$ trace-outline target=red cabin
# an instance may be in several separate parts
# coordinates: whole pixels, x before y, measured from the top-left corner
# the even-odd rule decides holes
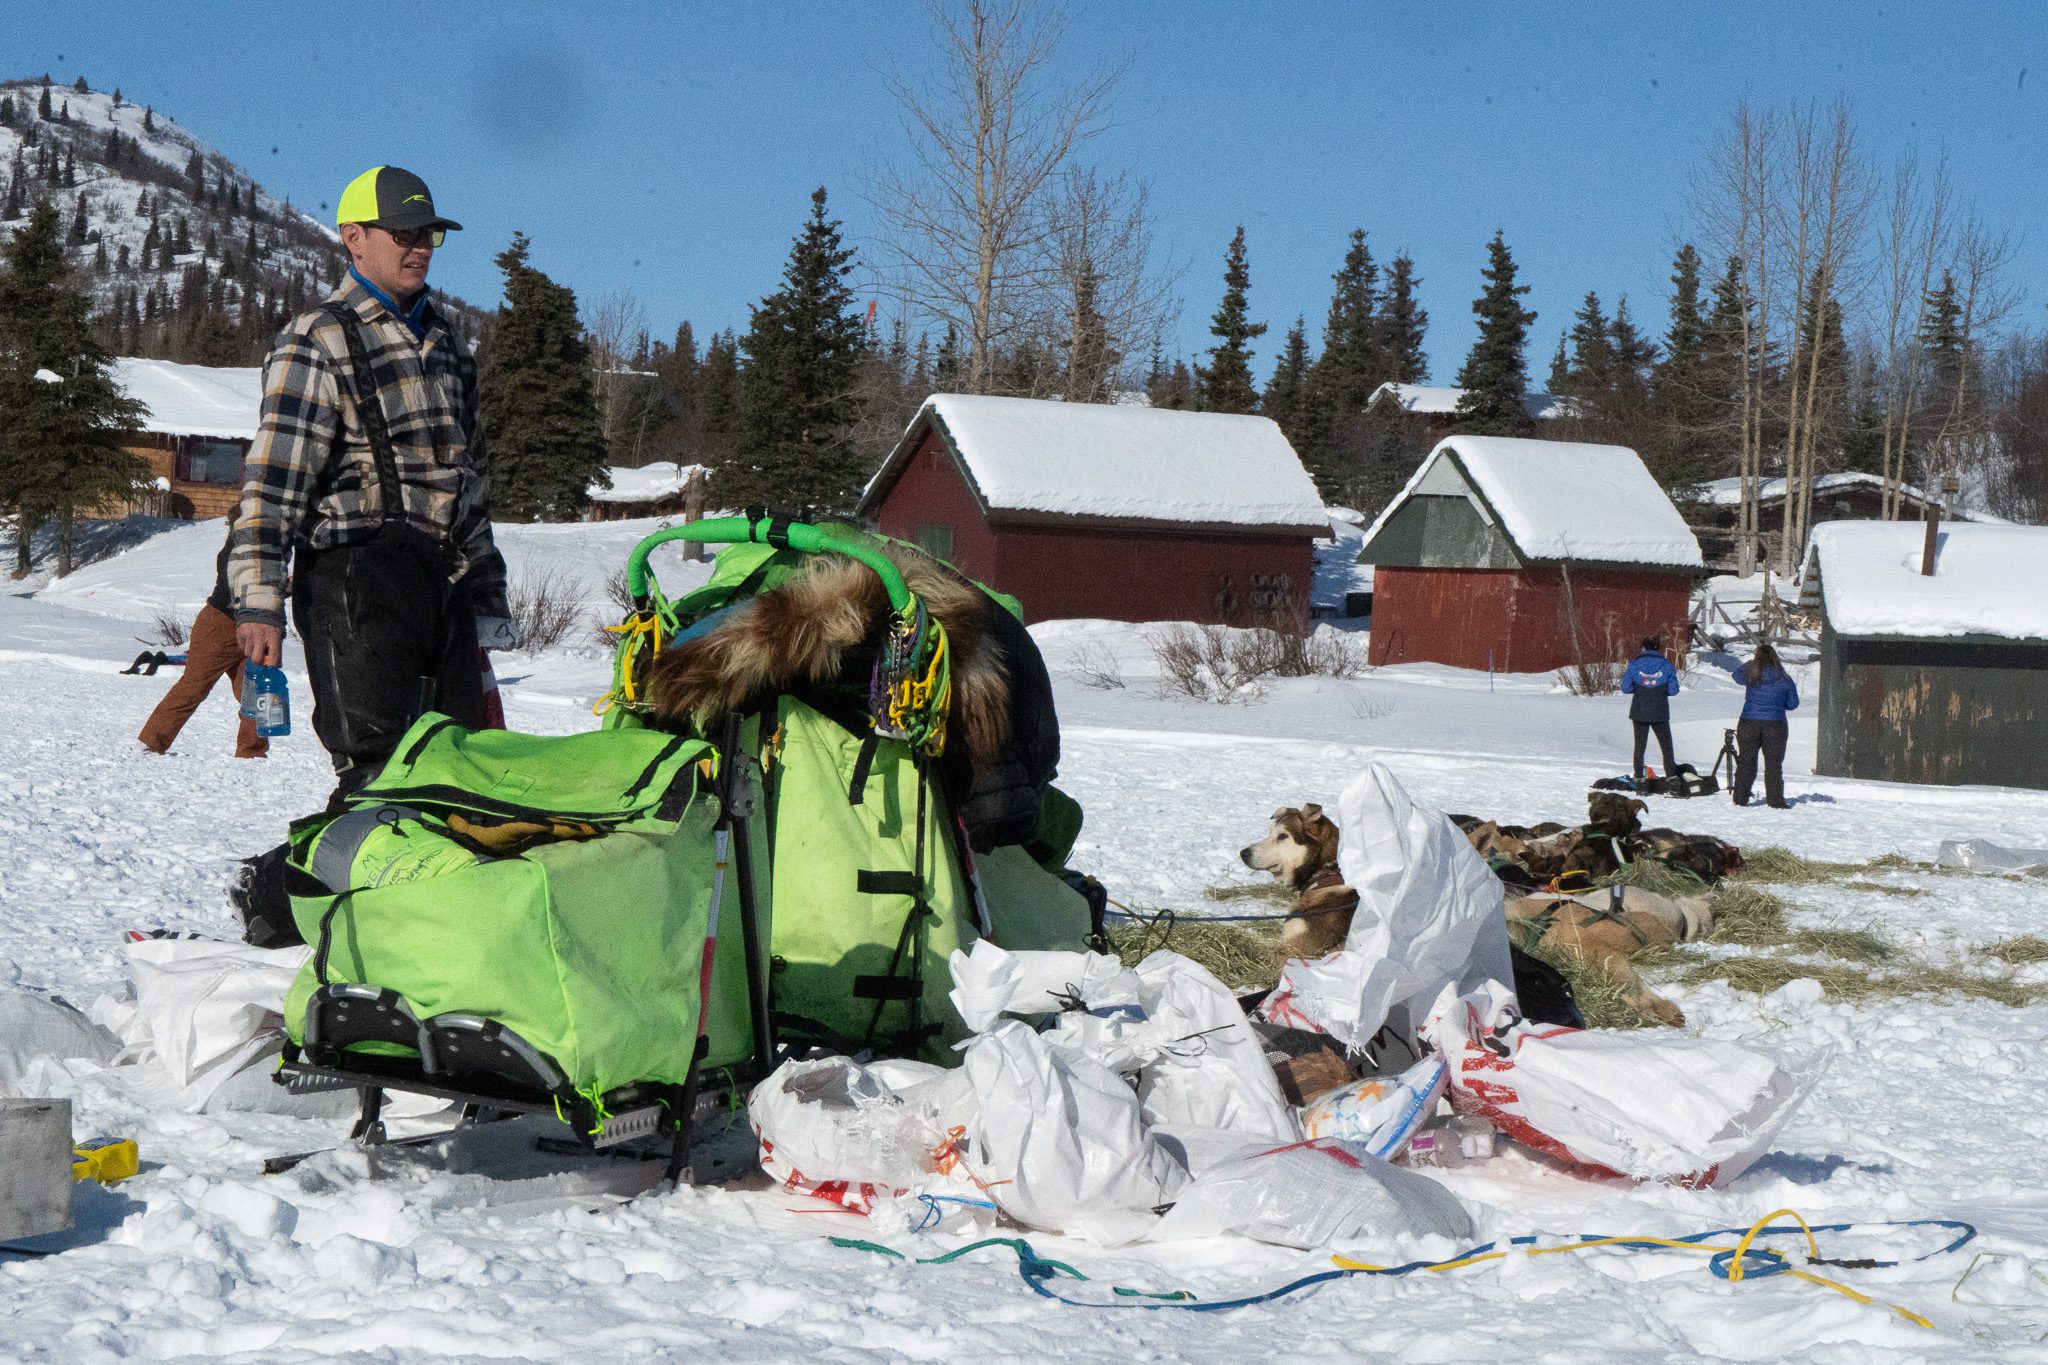
[[[1520,673],[1546,672],[1583,662],[1628,658],[1644,636],[1661,635],[1675,660],[1682,656],[1691,587],[1703,571],[1699,545],[1677,510],[1634,452],[1623,447],[1492,437],[1457,436],[1442,440],[1366,534],[1359,559],[1375,566],[1370,663],[1425,662]]]
[[[1029,399],[941,394],[928,399],[864,494],[859,510],[881,533],[918,544],[991,586],[1021,598],[1029,621],[1073,618],[1230,623],[1307,618],[1314,541],[1331,533],[1315,486],[1275,422],[1259,417]]]

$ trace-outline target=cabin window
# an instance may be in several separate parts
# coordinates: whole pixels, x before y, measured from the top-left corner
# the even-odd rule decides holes
[[[247,444],[236,441],[219,441],[193,440],[185,443],[180,455],[178,477],[189,482],[239,486],[243,479],[243,462]]]
[[[934,557],[951,561],[954,551],[954,540],[953,527],[949,524],[921,524],[916,527],[913,539],[918,547]]]

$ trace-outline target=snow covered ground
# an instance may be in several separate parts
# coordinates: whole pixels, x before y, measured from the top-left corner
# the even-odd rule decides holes
[[[709,1188],[608,1199],[593,1189],[643,1183],[638,1168],[616,1164],[552,1177],[505,1159],[502,1136],[482,1132],[435,1159],[395,1159],[372,1180],[359,1153],[325,1154],[280,1177],[257,1174],[264,1156],[332,1145],[340,1121],[173,1113],[91,1075],[50,1083],[74,1102],[78,1131],[136,1137],[145,1172],[117,1188],[84,1187],[65,1254],[27,1260],[0,1253],[0,1359],[104,1360],[817,1358],[1428,1359],[2048,1359],[2048,1183],[2040,1179],[2039,1079],[2048,1008],[1945,997],[1875,1005],[1836,1001],[1800,982],[1764,998],[1719,985],[1663,985],[1699,1034],[1832,1053],[1814,1092],[1761,1164],[1720,1191],[1581,1180],[1521,1151],[1440,1177],[1473,1208],[1482,1236],[1589,1231],[1670,1234],[1736,1226],[1786,1206],[1822,1223],[1951,1217],[1982,1230],[1963,1253],[1890,1269],[1833,1271],[1880,1302],[1870,1307],[1785,1276],[1733,1286],[1708,1274],[1702,1256],[1615,1251],[1508,1260],[1439,1276],[1343,1280],[1263,1306],[1216,1314],[1065,1307],[1032,1294],[1002,1247],[927,1267],[834,1246],[828,1236],[863,1237],[932,1257],[969,1237],[915,1237],[774,1193]],[[325,798],[330,773],[304,717],[264,763],[231,759],[232,708],[211,700],[167,758],[145,754],[132,738],[167,681],[118,675],[162,611],[188,619],[206,592],[220,525],[178,526],[37,591],[0,598],[0,811],[0,982],[87,1003],[123,980],[118,932],[137,925],[236,934],[221,888],[230,866]],[[1035,629],[1054,671],[1065,734],[1061,780],[1089,813],[1076,860],[1131,906],[1220,909],[1208,891],[1255,881],[1235,856],[1277,806],[1333,799],[1369,757],[1385,760],[1420,800],[1517,821],[1574,817],[1589,779],[1626,769],[1629,732],[1620,698],[1571,698],[1550,680],[1404,666],[1353,679],[1280,680],[1254,700],[1222,705],[1161,697],[1144,628],[1061,621]],[[1814,777],[1811,707],[1793,722],[1789,811],[1658,800],[1656,821],[1843,862],[1896,852],[1924,862],[1946,836],[2048,846],[2048,792],[1894,786]],[[1980,965],[1982,947],[2048,924],[2048,881],[1902,870],[1876,873],[1869,886],[1781,887],[1799,927],[1870,928],[1930,960]],[[1033,1247],[1092,1276],[1067,1292],[1105,1302],[1110,1284],[1227,1298],[1329,1267],[1327,1256],[1229,1239],[1133,1251],[1034,1233]],[[550,734],[586,728],[609,665],[586,631],[550,652],[498,660],[511,725]],[[604,581],[651,523],[500,528],[515,576],[550,569],[606,614]],[[1673,704],[1681,757],[1706,767],[1740,704],[1735,686],[1702,660]],[[1823,1254],[1892,1259],[1941,1245],[1935,1228],[1822,1236]],[[703,571],[657,560],[671,590]],[[1930,1333],[1881,1306],[1896,1301],[1933,1319]],[[297,655],[287,652],[296,701],[307,697]],[[1413,1248],[1345,1247],[1371,1261]]]

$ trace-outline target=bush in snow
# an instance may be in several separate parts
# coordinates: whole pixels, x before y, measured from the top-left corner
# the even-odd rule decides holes
[[[1343,632],[1323,627],[1309,633],[1265,627],[1238,628],[1177,623],[1154,632],[1149,638],[1161,670],[1161,690],[1165,695],[1182,694],[1199,700],[1218,701],[1248,700],[1263,694],[1265,680],[1272,677],[1356,677],[1368,671],[1361,648]]]
[[[186,624],[183,616],[167,609],[159,609],[154,615],[154,625],[158,643],[166,647],[174,648],[183,646],[186,642]]]
[[[523,573],[511,583],[508,595],[511,613],[520,646],[530,653],[541,652],[561,642],[577,623],[581,605],[573,580],[557,570]]]

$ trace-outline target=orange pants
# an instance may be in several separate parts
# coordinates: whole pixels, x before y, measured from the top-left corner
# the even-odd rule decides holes
[[[236,625],[232,617],[209,604],[202,607],[193,624],[186,652],[188,658],[181,675],[149,716],[138,737],[146,748],[160,754],[167,751],[184,725],[209,694],[216,682],[225,677],[239,703],[245,658],[236,640]],[[258,758],[267,756],[268,740],[258,734],[254,720],[240,717],[235,753],[237,757]]]

